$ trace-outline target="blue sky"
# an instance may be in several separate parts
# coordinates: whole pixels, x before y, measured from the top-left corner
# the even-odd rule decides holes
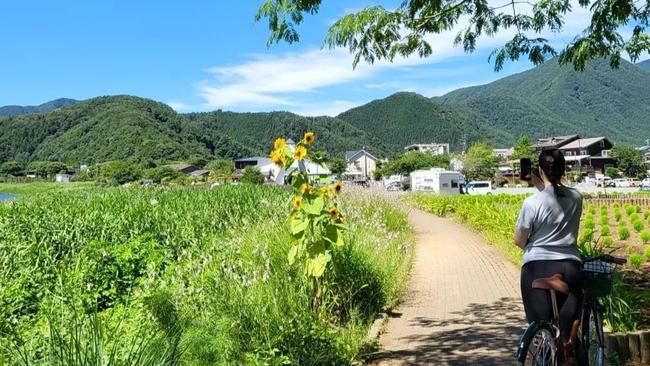
[[[413,91],[428,96],[435,96],[460,87],[485,83],[531,67],[526,61],[510,65],[496,74],[487,60],[489,52],[504,39],[486,39],[475,54],[467,55],[450,43],[455,33],[440,35],[434,43],[434,56],[427,59],[400,59],[392,64],[361,65],[353,71],[348,50],[320,50],[321,42],[330,23],[345,13],[378,2],[367,0],[325,0],[319,15],[309,16],[301,29],[301,42],[293,45],[281,44],[266,48],[267,24],[254,22],[254,15],[262,0],[156,0],[62,0],[23,0],[0,2],[0,36],[2,40],[0,63],[0,104],[34,105],[60,97],[83,99],[104,95],[127,94],[150,98],[170,104],[180,112],[213,110],[254,111],[287,110],[308,115],[334,115],[351,107],[401,91]],[[586,18],[577,14],[566,21],[570,32],[582,29]],[[402,1],[378,1],[390,8]],[[566,34],[551,37],[558,42],[566,41]]]

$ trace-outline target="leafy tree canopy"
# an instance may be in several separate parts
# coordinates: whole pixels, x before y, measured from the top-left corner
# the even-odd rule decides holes
[[[527,135],[521,135],[514,147],[514,151],[512,157],[513,160],[519,160],[523,158],[528,158],[535,162],[537,155],[537,153],[535,149],[532,145]]]
[[[9,161],[4,163],[0,164],[0,175],[18,175],[22,173],[23,169],[23,165],[20,163],[16,161]]]
[[[465,175],[468,180],[490,180],[494,177],[498,163],[498,157],[493,152],[491,147],[487,143],[481,142],[477,142],[472,145],[468,151],[464,161],[464,171]]]
[[[398,56],[418,55],[426,58],[434,53],[430,36],[456,30],[461,20],[467,17],[468,21],[458,32],[453,44],[461,45],[466,52],[474,52],[481,37],[492,37],[498,33],[514,31],[514,36],[501,47],[494,50],[490,58],[494,61],[494,70],[500,70],[506,60],[516,61],[525,56],[535,64],[541,64],[547,59],[559,55],[560,63],[571,64],[578,70],[583,70],[590,60],[609,57],[611,67],[617,68],[624,53],[634,62],[643,54],[650,50],[650,39],[646,29],[650,22],[650,1],[608,0],[579,0],[577,5],[591,14],[591,24],[559,53],[542,35],[549,32],[559,32],[563,29],[566,16],[577,16],[571,13],[575,5],[569,0],[502,0],[497,2],[485,0],[405,0],[395,10],[376,5],[346,15],[332,24],[325,38],[324,44],[329,47],[347,47],[354,56],[354,66],[362,59],[370,63],[383,59],[391,60]],[[256,16],[256,20],[267,19],[270,31],[268,44],[281,41],[292,43],[300,40],[297,28],[304,20],[305,15],[317,13],[323,0],[265,0]],[[630,24],[635,25],[631,34],[622,31]]]
[[[103,164],[100,168],[100,175],[110,184],[122,184],[135,181],[139,179],[141,175],[140,168],[136,164],[125,161],[113,161]]]
[[[641,151],[630,145],[618,144],[613,147],[610,156],[617,160],[617,165],[620,170],[624,172],[627,177],[638,177],[645,176],[646,172],[645,157]]]
[[[339,176],[343,174],[346,171],[347,167],[346,161],[342,158],[335,158],[330,164],[330,169],[332,173]]]
[[[384,176],[388,176],[398,174],[408,174],[416,170],[437,167],[449,169],[450,161],[449,155],[433,155],[429,153],[417,152],[410,152],[398,156],[394,159],[388,162],[381,170]]]

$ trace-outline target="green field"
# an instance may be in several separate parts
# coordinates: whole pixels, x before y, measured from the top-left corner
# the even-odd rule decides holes
[[[413,237],[405,213],[379,198],[343,196],[342,208],[348,227],[345,246],[333,253],[333,263],[323,279],[323,302],[318,311],[311,310],[312,282],[301,275],[301,270],[288,265],[289,235],[285,225],[290,199],[288,192],[270,187],[226,186],[213,190],[182,189],[98,188],[86,185],[12,187],[2,184],[1,192],[20,194],[19,199],[0,206],[0,365],[181,365],[261,365],[265,364],[338,365],[350,364],[362,357],[367,330],[379,310],[395,305],[404,289],[411,261]]]

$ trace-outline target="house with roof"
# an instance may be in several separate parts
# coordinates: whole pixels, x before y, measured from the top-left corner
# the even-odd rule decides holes
[[[649,140],[645,140],[645,144],[642,146],[637,148],[637,150],[641,151],[643,154],[645,158],[645,161],[646,165],[650,166],[650,138]]]
[[[407,152],[423,152],[430,153],[434,155],[441,155],[448,154],[450,150],[450,143],[432,143],[430,144],[413,144],[408,146],[404,148]]]
[[[581,138],[579,135],[568,135],[566,136],[558,136],[543,138],[538,139],[537,142],[532,145],[539,154],[542,150],[553,149],[558,149]]]
[[[195,171],[199,170],[199,167],[196,166],[183,163],[180,163],[176,164],[171,164],[163,166],[179,172],[186,174],[190,174]]]
[[[596,172],[603,173],[607,167],[611,167],[616,165],[616,161],[609,155],[613,145],[606,137],[595,137],[593,138],[579,138],[561,146],[559,149],[565,157],[567,167],[573,171],[579,171],[583,173],[592,173]]]
[[[346,152],[346,159],[347,167],[344,176],[346,180],[359,181],[365,181],[370,179],[377,168],[378,159],[364,149],[360,150]]]

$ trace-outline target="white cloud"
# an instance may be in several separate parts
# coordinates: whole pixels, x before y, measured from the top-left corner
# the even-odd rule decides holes
[[[192,109],[192,106],[189,105],[185,103],[179,102],[167,102],[166,104],[176,111],[178,112],[180,111],[184,111]]]
[[[305,103],[306,97],[320,95],[315,93],[324,88],[346,84],[364,82],[363,86],[370,89],[404,90],[437,95],[458,85],[461,80],[453,80],[454,74],[463,79],[468,76],[446,65],[448,72],[440,71],[439,75],[448,74],[437,78],[429,67],[425,73],[407,78],[405,72],[385,74],[386,70],[409,70],[424,71],[418,66],[449,61],[464,54],[463,48],[452,45],[457,32],[468,25],[468,17],[463,17],[454,30],[426,37],[433,48],[433,54],[424,60],[418,57],[398,58],[391,62],[382,60],[371,65],[361,61],[355,70],[352,66],[353,58],[346,49],[322,50],[316,49],[272,56],[266,55],[253,55],[238,65],[212,67],[205,71],[212,76],[197,85],[199,95],[205,100],[204,108],[221,108],[254,110],[286,109],[299,113],[311,115],[334,115],[348,107],[355,105],[351,102],[339,100]],[[581,8],[576,3],[575,10],[565,18],[565,31],[559,34],[549,32],[539,35],[547,38],[560,47],[584,29],[590,21],[588,10]],[[481,51],[489,50],[502,45],[514,36],[515,29],[499,32],[495,37],[483,37],[477,42]],[[491,71],[491,67],[485,64],[485,73],[475,70],[466,70],[473,75],[477,75],[476,83],[462,82],[463,87],[486,80],[485,74]],[[177,102],[175,109],[184,109],[185,105]],[[421,87],[423,81],[432,85]],[[502,0],[493,3],[502,4]]]

